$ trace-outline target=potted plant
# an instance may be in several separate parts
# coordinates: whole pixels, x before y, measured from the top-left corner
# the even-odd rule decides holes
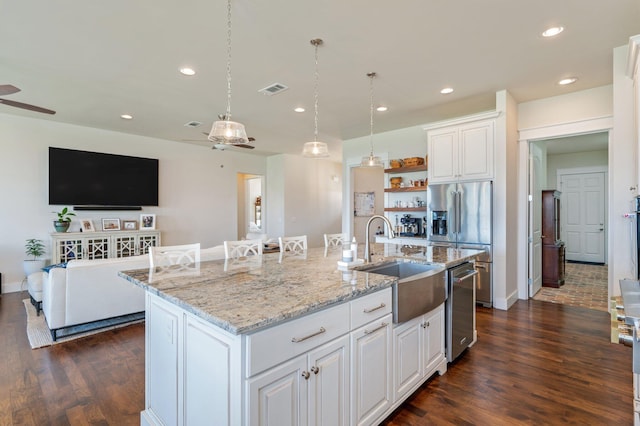
[[[66,232],[71,224],[71,217],[76,215],[75,213],[70,211],[68,207],[64,207],[61,211],[57,212],[52,212],[57,215],[58,219],[53,222],[56,232]]]
[[[26,240],[25,249],[25,253],[32,258],[23,261],[23,269],[26,277],[35,272],[36,272],[45,266],[46,260],[38,258],[43,255],[45,251],[45,247],[42,240],[32,238]]]

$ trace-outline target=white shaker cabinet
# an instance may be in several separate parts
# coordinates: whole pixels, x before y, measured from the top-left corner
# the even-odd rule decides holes
[[[472,180],[484,180],[494,178],[494,120],[482,120],[464,124],[455,125],[428,130],[429,183],[430,184]]]
[[[398,325],[393,329],[394,355],[393,361],[394,371],[394,398],[397,402],[412,392],[428,378],[437,371],[442,375],[446,372],[447,366],[444,333],[444,303],[430,312]]]
[[[352,367],[352,382],[351,399],[352,425],[367,425],[371,424],[384,413],[391,406],[392,400],[391,377],[392,379],[391,364],[392,353],[391,349],[392,321],[392,313],[367,324],[351,333]]]
[[[274,426],[299,425],[326,425],[347,426],[349,421],[349,339],[346,335],[312,351],[306,355],[300,356],[282,365],[273,368],[249,381],[250,425]]]

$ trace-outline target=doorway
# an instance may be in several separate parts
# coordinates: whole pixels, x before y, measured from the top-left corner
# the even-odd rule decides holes
[[[606,262],[607,254],[606,242],[608,169],[608,131],[529,141],[529,267],[529,298],[604,310],[608,310],[608,274]],[[565,242],[567,257],[565,273],[565,285],[557,289],[541,287],[539,280],[541,269],[539,214],[541,207],[540,192],[544,189],[560,190],[560,218],[561,240]]]
[[[266,233],[265,224],[265,208],[264,185],[264,177],[260,175],[241,173],[237,173],[237,180],[238,203],[237,212],[237,240],[246,238],[247,234],[261,234]]]

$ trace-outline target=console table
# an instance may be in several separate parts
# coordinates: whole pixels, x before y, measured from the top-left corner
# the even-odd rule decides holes
[[[77,259],[86,259],[91,260],[95,259],[118,258],[147,254],[150,246],[160,246],[160,231],[154,230],[146,231],[115,231],[51,233],[52,247],[52,263],[59,263]]]

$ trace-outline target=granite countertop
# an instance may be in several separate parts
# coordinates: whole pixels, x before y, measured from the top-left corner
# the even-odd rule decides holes
[[[325,253],[324,248],[308,249],[305,256],[281,256],[279,252],[249,258],[243,262],[237,262],[221,260],[202,262],[194,267],[177,271],[154,271],[147,269],[119,272],[119,276],[233,334],[246,334],[374,292],[391,286],[396,282],[396,278],[360,271],[339,269],[337,263],[342,254],[340,249]],[[434,247],[411,248],[412,253],[402,253],[400,245],[372,244],[372,262],[382,261],[384,253],[397,250],[397,256],[417,262],[436,263],[449,267],[472,258],[482,251]],[[360,245],[360,254],[364,248]]]

